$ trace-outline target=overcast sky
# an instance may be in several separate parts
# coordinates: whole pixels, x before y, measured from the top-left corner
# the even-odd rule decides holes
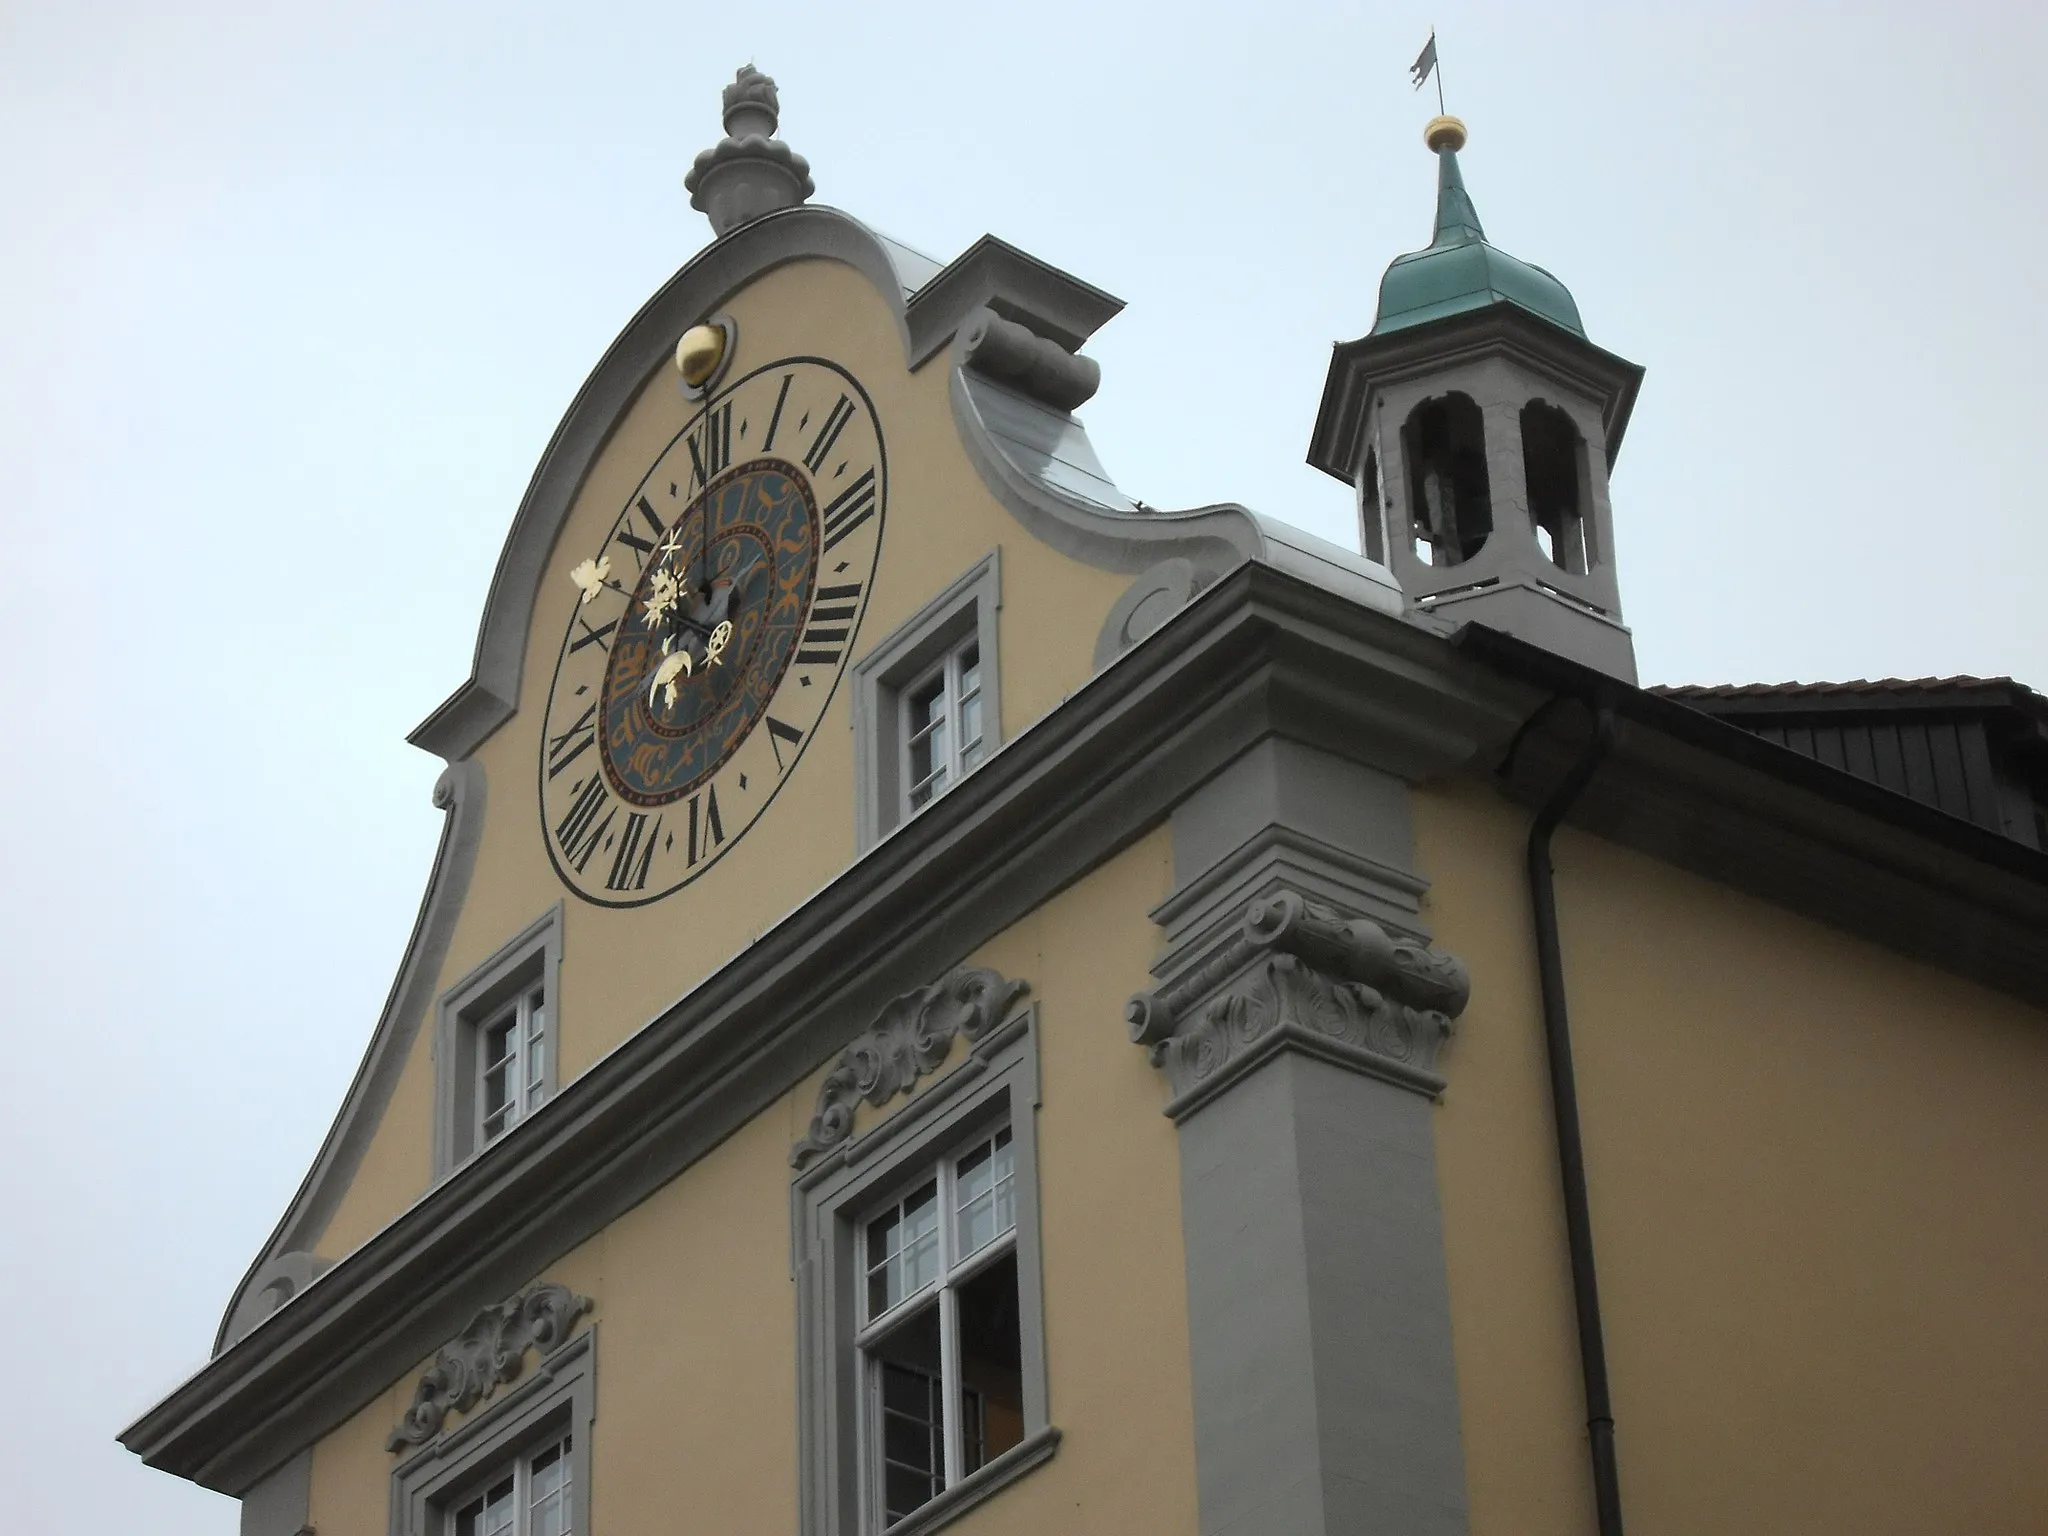
[[[749,58],[780,82],[785,137],[812,161],[820,198],[942,258],[991,231],[1123,297],[1131,306],[1092,343],[1105,383],[1084,418],[1122,487],[1159,507],[1232,499],[1352,543],[1348,493],[1302,463],[1331,343],[1366,330],[1386,260],[1428,242],[1435,175],[1419,134],[1435,103],[1404,75],[1433,19],[1425,6],[1045,4],[150,4],[0,0],[0,514],[9,960],[0,1115],[0,1293],[14,1384],[0,1399],[0,1478],[15,1531],[229,1536],[236,1506],[135,1464],[111,1437],[204,1359],[222,1304],[307,1167],[369,1036],[411,925],[439,827],[427,799],[439,765],[401,738],[466,675],[481,603],[506,527],[560,413],[618,328],[709,233],[680,188],[690,157],[718,137],[718,89]],[[1433,0],[1451,107],[1472,125],[1465,177],[1492,240],[1568,283],[1594,340],[1649,369],[1614,484],[1620,581],[1646,682],[1981,673],[2048,685],[2040,422],[2048,412],[2043,11],[2037,6],[1473,6]]]

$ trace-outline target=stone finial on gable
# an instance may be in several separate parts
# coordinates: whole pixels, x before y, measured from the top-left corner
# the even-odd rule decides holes
[[[816,191],[806,159],[774,136],[778,125],[779,99],[773,79],[749,65],[743,66],[722,94],[724,138],[696,158],[684,181],[694,207],[707,215],[718,237],[770,213],[802,204]]]

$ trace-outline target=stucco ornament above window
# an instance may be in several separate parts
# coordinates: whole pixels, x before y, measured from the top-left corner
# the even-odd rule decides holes
[[[409,1446],[422,1444],[439,1432],[449,1412],[466,1412],[489,1397],[498,1386],[514,1381],[524,1372],[526,1351],[536,1347],[545,1357],[568,1340],[578,1318],[593,1309],[593,1300],[552,1282],[534,1284],[505,1302],[481,1309],[455,1340],[443,1347],[416,1386],[413,1403],[386,1441],[387,1450],[396,1453]]]
[[[1435,1067],[1440,1049],[1469,998],[1469,979],[1461,962],[1443,952],[1285,889],[1251,901],[1241,924],[1159,987],[1133,996],[1126,1011],[1133,1042],[1149,1047],[1152,1063],[1166,1070],[1175,1093],[1166,1113],[1178,1120],[1280,1049],[1299,1050],[1433,1096],[1445,1086]]]
[[[1001,1024],[1016,1001],[1029,990],[1027,982],[1007,980],[991,969],[963,966],[935,983],[898,997],[884,1009],[874,1024],[844,1050],[819,1091],[817,1106],[807,1135],[796,1143],[790,1155],[791,1166],[800,1169],[849,1139],[858,1102],[864,1100],[878,1108],[897,1095],[911,1093],[920,1077],[935,1070],[948,1056],[956,1034],[975,1043]]]

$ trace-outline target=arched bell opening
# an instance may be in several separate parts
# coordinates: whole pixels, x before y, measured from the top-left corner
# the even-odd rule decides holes
[[[1531,401],[1521,411],[1520,420],[1527,504],[1538,546],[1555,566],[1572,574],[1588,574],[1598,557],[1592,536],[1587,447],[1568,411],[1541,401]]]
[[[1415,558],[1436,567],[1459,565],[1478,555],[1493,527],[1482,412],[1473,400],[1460,392],[1421,402],[1409,416],[1403,430],[1409,473],[1409,499]]]

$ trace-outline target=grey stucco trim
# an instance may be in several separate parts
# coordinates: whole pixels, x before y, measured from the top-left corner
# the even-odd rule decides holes
[[[560,1092],[547,1113],[427,1194],[294,1301],[147,1411],[120,1438],[148,1463],[234,1495],[405,1374],[459,1326],[479,1295],[507,1292],[668,1181],[843,1047],[890,997],[930,979],[1170,814],[1172,808],[1263,739],[1280,736],[1411,782],[1491,769],[1523,722],[1564,682],[1620,686],[1581,669],[1523,679],[1426,630],[1256,563],[1236,569],[1015,739],[963,784],[844,872]],[[1614,815],[1606,834],[1693,867],[1903,952],[2033,1001],[2048,1001],[2048,857],[1986,832],[1981,857],[1928,829],[1952,820],[1838,774],[1675,704],[1676,718],[1700,722],[1698,739],[1631,717],[1588,801],[1626,812],[1603,785],[1651,782],[1658,792],[1640,816]]]
[[[999,548],[989,552],[888,635],[853,666],[850,722],[854,737],[854,811],[857,852],[863,853],[904,821],[901,783],[900,692],[943,653],[970,633],[977,634],[981,659],[984,756],[992,756],[1003,742],[1000,635],[1001,581]]]
[[[1361,1530],[1463,1536],[1466,1490],[1430,1106],[1445,1086],[1437,1056],[1470,992],[1463,966],[1414,937],[1425,883],[1415,870],[1407,783],[1296,741],[1262,740],[1174,808],[1174,893],[1152,913],[1167,932],[1155,988],[1131,1000],[1130,1031],[1173,1085],[1166,1111],[1179,1128],[1200,1524],[1204,1536],[1343,1536]]]
[[[392,1470],[388,1536],[442,1536],[444,1525],[435,1516],[470,1492],[474,1484],[506,1461],[565,1432],[571,1433],[571,1530],[580,1533],[591,1531],[591,1440],[596,1414],[596,1325],[591,1325],[538,1363],[531,1377],[494,1403],[469,1415],[459,1427],[440,1434]]]
[[[1050,1422],[1044,1329],[1036,1115],[1040,1103],[1036,1006],[1032,1004],[972,1044],[964,1061],[871,1131],[832,1150],[797,1177],[792,1184],[792,1272],[797,1288],[799,1527],[800,1536],[864,1536],[856,1347],[855,1227],[867,1206],[906,1171],[934,1161],[984,1127],[1008,1123],[1016,1153],[1016,1245],[1025,1440],[891,1530],[893,1536],[936,1530],[1050,1458],[1060,1436]]]
[[[493,1394],[499,1385],[519,1379],[528,1350],[540,1350],[543,1366],[568,1342],[578,1319],[593,1309],[594,1301],[554,1282],[540,1281],[528,1286],[510,1300],[482,1308],[456,1338],[443,1346],[415,1385],[412,1402],[387,1438],[386,1449],[395,1453],[431,1440],[441,1432],[451,1412],[469,1413]]]
[[[989,401],[1001,401],[1011,411],[1045,418],[1045,435],[1049,441],[1079,429],[1071,418],[989,381],[970,380],[963,369],[954,368],[950,385],[955,421],[972,462],[1003,505],[1036,538],[1072,558],[1102,568],[1136,574],[1170,555],[1183,555],[1211,578],[1260,553],[1258,523],[1244,508],[1230,504],[1184,512],[1132,513],[1063,493],[1050,481],[1044,465],[1027,466],[988,421]],[[1038,458],[1057,462],[1058,449],[1048,449]]]
[[[310,1530],[311,1448],[302,1451],[251,1488],[243,1498],[240,1516],[240,1536],[302,1536]]]
[[[1073,352],[1123,308],[1123,301],[991,235],[984,235],[920,287],[911,306],[910,366],[918,367],[945,346],[977,310],[986,307]]]
[[[474,1035],[485,1014],[497,1008],[508,996],[540,979],[548,1009],[543,1102],[557,1091],[557,1059],[561,1033],[559,977],[563,942],[563,903],[558,902],[447,991],[437,1001],[433,1046],[435,1077],[433,1136],[433,1178],[438,1181],[475,1152],[477,1064]]]
[[[1429,1100],[1399,1087],[1291,1051],[1277,1056],[1179,1126],[1200,1529],[1204,1536],[1336,1536],[1385,1531],[1410,1536],[1462,1536],[1467,1529],[1465,1480]]]
[[[481,765],[468,761],[449,764],[436,781],[432,803],[446,812],[440,842],[404,957],[369,1044],[330,1130],[290,1205],[232,1295],[212,1347],[216,1356],[300,1294],[326,1267],[310,1251],[332,1215],[375,1130],[378,1116],[394,1089],[429,1001],[472,875],[484,820],[487,782]],[[287,1267],[300,1254],[306,1279],[284,1296],[267,1305],[266,1291],[277,1279],[294,1280],[298,1272]]]

